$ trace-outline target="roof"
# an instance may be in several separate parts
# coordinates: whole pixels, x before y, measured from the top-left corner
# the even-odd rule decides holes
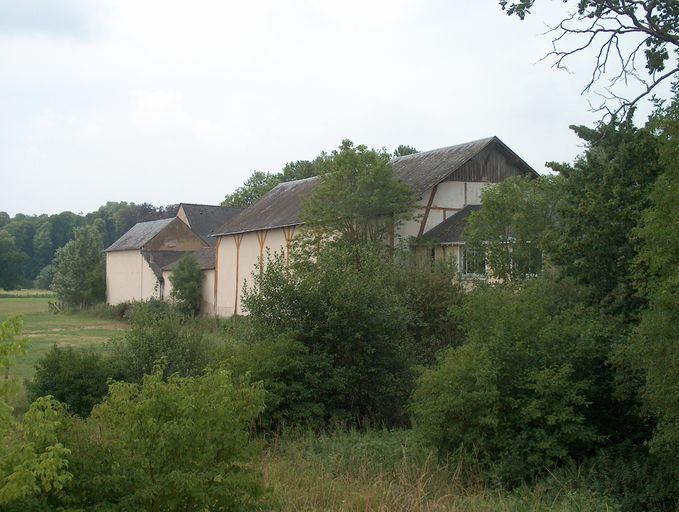
[[[319,181],[319,176],[309,178],[280,183],[264,196],[213,233],[213,235],[223,235],[296,225],[301,224],[301,206],[302,200],[309,196]]]
[[[153,221],[137,223],[124,234],[116,241],[106,249],[106,252],[140,249],[156,236],[156,235],[177,218],[162,219]]]
[[[480,152],[490,145],[495,144],[498,149],[511,157],[518,167],[535,176],[540,175],[499,139],[494,136],[465,143],[399,157],[391,160],[392,166],[398,177],[420,194],[447,178]],[[259,200],[213,232],[213,236],[234,234],[301,224],[300,212],[302,200],[310,195],[320,178],[316,177],[281,183]]]
[[[441,223],[437,225],[423,235],[424,240],[437,242],[441,244],[447,244],[464,243],[463,233],[466,226],[469,215],[480,210],[481,205],[467,205],[461,210]]]
[[[224,207],[212,205],[206,205],[186,203],[181,203],[179,207],[183,209],[188,221],[189,227],[207,243],[210,245],[215,245],[216,241],[215,237],[210,237],[214,230],[218,228],[241,212],[243,208]]]
[[[210,248],[198,251],[183,252],[182,255],[189,253],[193,255],[198,265],[201,270],[215,269],[215,248]],[[161,270],[164,271],[173,270],[178,265],[180,258],[177,259],[163,266]]]
[[[538,176],[538,173],[496,137],[494,136],[452,146],[421,152],[392,159],[392,166],[397,175],[417,192],[422,193],[444,180],[492,143],[497,144],[500,150],[510,155],[524,171]]]
[[[180,259],[186,252],[182,251],[142,251],[143,256],[151,268],[158,279],[162,279],[162,271],[163,267]]]

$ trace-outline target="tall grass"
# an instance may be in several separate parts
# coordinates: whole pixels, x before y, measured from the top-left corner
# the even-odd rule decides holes
[[[409,431],[374,431],[363,433],[338,431],[330,434],[303,433],[282,435],[269,440],[261,462],[266,482],[271,488],[283,512],[320,511],[406,511],[410,512],[475,511],[607,511],[618,510],[609,500],[560,481],[555,478],[543,484],[508,492],[491,486],[482,480],[473,467],[467,467],[460,461],[440,461],[434,454],[418,443]]]

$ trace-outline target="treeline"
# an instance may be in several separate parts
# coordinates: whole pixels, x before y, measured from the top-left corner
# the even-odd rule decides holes
[[[17,214],[12,218],[5,212],[0,212],[0,289],[13,289],[21,287],[49,288],[53,273],[51,264],[57,251],[73,239],[77,228],[96,224],[105,247],[111,244],[136,223],[174,216],[179,206],[175,205],[157,207],[147,203],[108,202],[96,211],[85,215],[76,214],[68,211],[52,215],[31,215]]]

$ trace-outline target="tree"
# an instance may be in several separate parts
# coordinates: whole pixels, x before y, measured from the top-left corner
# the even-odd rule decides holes
[[[179,261],[177,265],[170,274],[170,281],[172,285],[171,297],[177,301],[177,307],[180,312],[187,316],[196,316],[200,314],[202,292],[203,276],[194,256],[190,253],[186,253]]]
[[[650,206],[649,192],[664,167],[659,159],[659,140],[650,128],[635,128],[629,118],[622,122],[615,121],[597,128],[571,127],[588,146],[585,152],[573,165],[550,163],[550,167],[559,172],[562,178],[558,187],[556,213],[558,221],[546,244],[552,262],[559,266],[564,274],[575,278],[579,283],[590,287],[593,300],[614,314],[621,314],[632,320],[643,305],[643,300],[636,292],[632,268],[640,246],[634,235],[634,230],[639,224],[642,212]]]
[[[75,306],[81,308],[105,300],[105,279],[104,256],[100,230],[94,225],[80,228],[76,230],[74,239],[57,251],[54,262],[54,275],[52,287],[61,301],[70,306]]]
[[[20,286],[23,278],[23,268],[24,264],[28,259],[27,255],[17,248],[14,237],[4,230],[0,230],[0,288],[7,290],[15,289]]]
[[[238,187],[235,191],[227,195],[220,205],[227,207],[247,207],[255,202],[278,184],[280,179],[278,175],[267,173],[260,171],[254,171],[242,186]]]
[[[393,157],[399,157],[418,153],[419,151],[415,148],[411,146],[407,145],[399,145],[393,152]]]
[[[333,240],[350,244],[363,244],[369,242],[384,242],[393,241],[394,232],[399,223],[412,216],[415,198],[413,191],[396,177],[389,162],[389,155],[384,151],[369,150],[365,145],[355,146],[350,140],[344,140],[338,150],[333,151],[330,158],[326,162],[326,171],[318,185],[304,203],[302,216],[306,226],[316,236],[325,241]]]
[[[547,56],[555,58],[555,67],[566,69],[569,58],[591,48],[595,53],[593,70],[584,91],[589,91],[600,80],[610,76],[604,100],[613,100],[617,105],[612,108],[606,107],[606,101],[598,108],[616,116],[626,114],[639,100],[655,91],[658,85],[677,77],[679,68],[676,56],[679,49],[679,4],[674,0],[562,0],[578,9],[550,30],[555,34],[552,43],[554,48]],[[536,0],[499,0],[501,7],[509,14],[524,19],[534,5]],[[641,84],[641,91],[636,97],[624,98],[613,90],[619,83],[626,87],[631,79]],[[645,71],[639,69],[638,62],[643,57],[645,64]]]
[[[661,159],[666,168],[653,187],[650,196],[651,206],[644,212],[636,233],[642,242],[637,258],[637,277],[639,286],[648,302],[648,307],[643,311],[633,344],[631,363],[641,368],[643,375],[641,395],[647,413],[658,422],[650,444],[651,451],[667,462],[665,471],[675,479],[675,489],[679,487],[679,472],[676,467],[676,461],[679,456],[679,369],[679,335],[677,331],[679,320],[679,225],[679,146],[676,141],[679,134],[679,93],[673,103],[659,115],[655,125],[659,128],[662,142]]]
[[[483,208],[471,215],[464,233],[467,246],[483,252],[493,275],[501,280],[517,280],[536,275],[541,271],[546,238],[555,225],[555,192],[558,187],[556,178],[542,177],[535,179],[519,177],[508,179],[484,190],[482,197]]]

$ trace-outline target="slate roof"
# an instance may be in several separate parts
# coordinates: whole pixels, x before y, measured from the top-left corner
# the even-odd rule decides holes
[[[106,249],[106,252],[140,249],[156,236],[158,233],[176,219],[174,216],[173,218],[163,219],[152,221],[137,223]]]
[[[391,163],[395,173],[418,193],[422,193],[445,179],[485,148],[492,143],[498,144],[500,149],[511,155],[524,170],[538,177],[538,173],[534,170],[499,139],[495,136],[465,143],[404,156],[392,159]]]
[[[215,249],[213,248],[196,251],[191,251],[195,258],[200,269],[204,270],[215,269]],[[162,269],[163,271],[172,270],[177,266],[181,258],[177,258],[177,259],[163,266]],[[184,251],[182,255],[186,254]]]
[[[440,244],[455,244],[464,242],[463,231],[466,226],[468,217],[472,213],[480,210],[481,205],[467,205],[467,206],[431,229],[423,235],[424,240],[437,242]]]
[[[534,170],[499,139],[494,136],[465,143],[404,156],[392,159],[391,163],[395,173],[418,193],[422,193],[448,177],[490,144],[497,144],[499,149],[510,155],[517,165],[537,177],[538,173]],[[302,200],[308,196],[319,181],[319,176],[283,183],[278,185],[262,198],[213,232],[213,236],[241,233],[301,224],[300,209]]]
[[[280,183],[264,196],[213,233],[215,235],[223,235],[296,225],[301,223],[300,213],[302,200],[310,195],[320,178],[317,176],[304,179]]]
[[[180,259],[185,253],[185,251],[142,251],[143,256],[151,268],[158,279],[162,280],[162,271],[164,267]]]
[[[185,203],[180,204],[186,215],[190,228],[197,234],[207,243],[213,247],[216,243],[216,238],[210,236],[214,230],[219,228],[242,211],[244,208],[237,208]]]

